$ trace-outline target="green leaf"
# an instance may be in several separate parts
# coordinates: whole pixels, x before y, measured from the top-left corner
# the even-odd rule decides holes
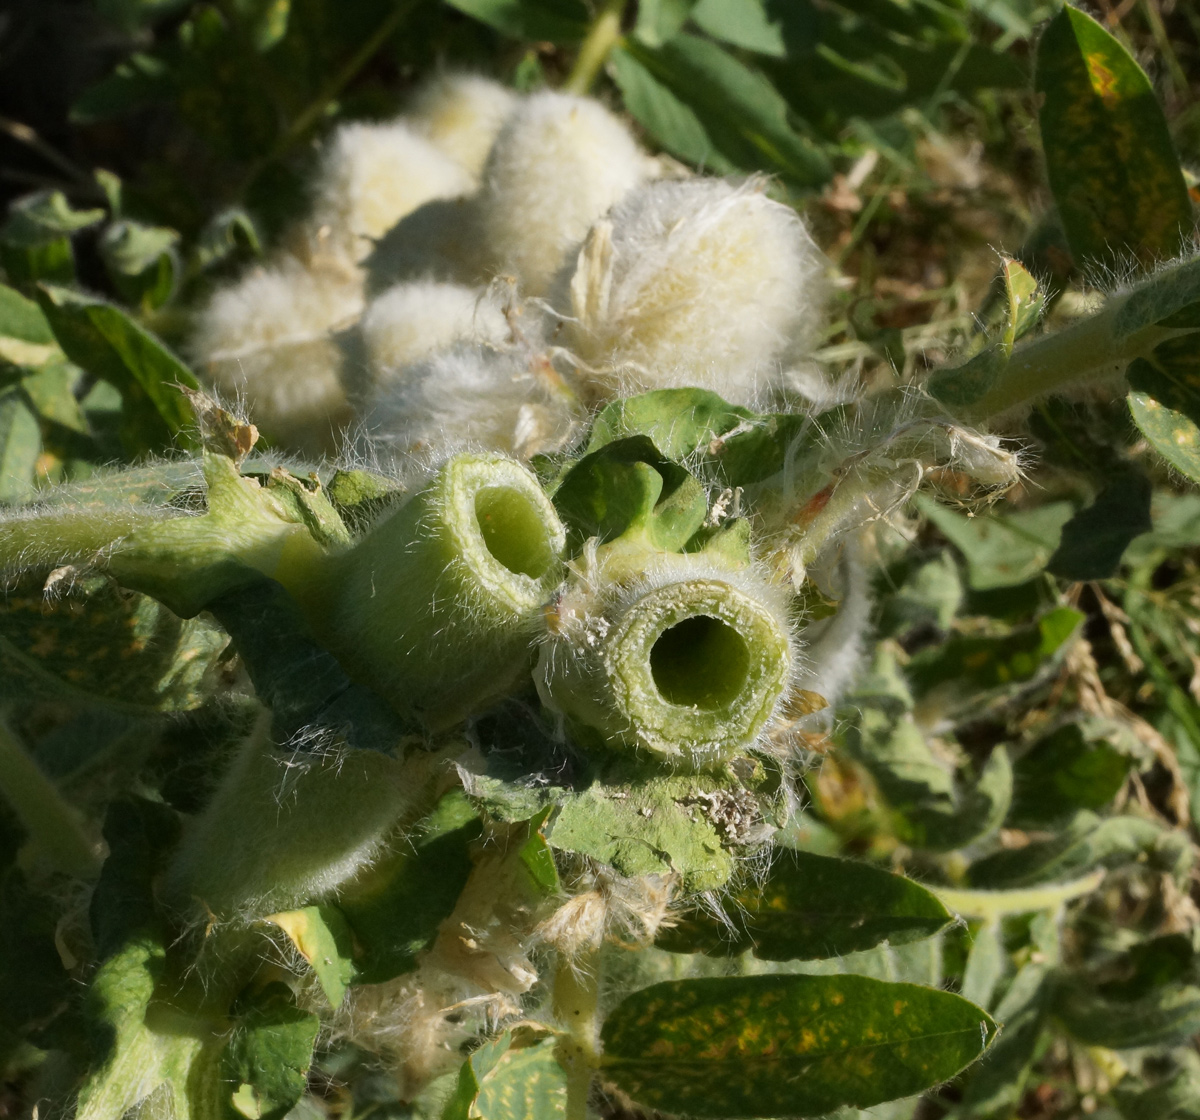
[[[24,394],[16,387],[0,390],[0,503],[20,501],[30,496],[34,490],[34,470],[42,448],[40,425]]]
[[[991,1004],[995,990],[1007,967],[1008,961],[1002,939],[999,918],[993,918],[979,927],[972,938],[962,980],[961,993],[963,997],[979,1006],[986,1008]]]
[[[1010,818],[1015,827],[1028,828],[1047,824],[1082,809],[1096,810],[1104,807],[1117,795],[1137,759],[1135,746],[1121,742],[1128,734],[1122,726],[1106,720],[1084,719],[1063,726],[1038,741],[1016,764],[1014,775],[1016,792]],[[1123,744],[1123,750],[1109,743]]]
[[[87,994],[87,1010],[95,1038],[96,1058],[80,1090],[76,1114],[77,1120],[114,1120],[153,1095],[163,1094],[172,1117],[192,1118],[193,1070],[203,1071],[208,1063],[206,1052],[221,1047],[221,1035],[213,1036],[211,1025],[164,1005],[168,992],[159,990],[167,958],[159,939],[149,933],[132,938],[98,967]],[[178,981],[163,983],[162,988],[177,988]],[[154,1019],[147,1016],[152,1005],[157,1005]]]
[[[112,223],[105,229],[98,242],[99,251],[111,278],[122,298],[130,304],[152,309],[161,306],[172,296],[178,282],[181,268],[176,248],[180,236],[175,230],[150,226],[132,220],[120,220]]]
[[[1130,392],[1127,398],[1132,419],[1151,447],[1174,468],[1191,481],[1200,483],[1200,428],[1184,414],[1164,406],[1154,397],[1146,393]]]
[[[332,905],[323,904],[266,916],[263,921],[279,928],[312,969],[326,998],[334,1009],[340,1007],[347,986],[355,979],[356,970],[351,958],[353,954],[353,936],[343,914]]]
[[[39,346],[54,345],[55,338],[45,317],[35,302],[26,298],[9,286],[0,284],[0,336],[25,342]]]
[[[1184,415],[1194,424],[1200,421],[1200,331],[1170,338],[1157,345],[1149,357],[1136,359],[1128,366],[1127,379],[1130,387],[1134,392],[1151,396],[1168,409]]]
[[[907,667],[907,674],[916,695],[923,695],[939,685],[946,684],[957,686],[960,691],[965,688],[988,689],[1003,687],[1031,680],[1047,660],[1056,654],[1075,633],[1086,616],[1070,608],[1062,607],[1044,614],[1037,622],[998,636],[962,636],[952,638],[942,646],[922,651],[913,657]]]
[[[244,210],[238,207],[232,207],[220,211],[211,218],[198,235],[191,260],[196,272],[203,272],[237,255],[257,257],[262,253],[261,237],[252,217]]]
[[[696,4],[696,0],[643,0],[638,5],[634,32],[640,40],[652,47],[659,46],[680,31]]]
[[[89,86],[70,107],[69,118],[74,124],[87,124],[126,114],[156,103],[169,102],[173,97],[175,77],[167,60],[144,52],[137,52],[130,55],[117,66],[112,74]]]
[[[735,806],[749,798],[744,791],[725,790],[717,779],[709,775],[684,776],[680,775],[627,782],[605,780],[566,800],[548,833],[549,842],[555,849],[580,853],[613,867],[625,876],[677,873],[686,891],[715,890],[726,883],[733,869],[733,858],[722,843],[721,809],[725,803]]]
[[[446,0],[452,6],[513,38],[567,44],[577,42],[583,38],[588,28],[588,10],[580,0]]]
[[[1047,980],[1050,972],[1044,964],[1027,964],[1016,976],[994,1014],[1002,1032],[982,1062],[976,1068],[963,1094],[964,1112],[971,1117],[1005,1119],[1012,1116],[1019,1101],[1045,1025],[1050,986]]]
[[[763,74],[752,69],[714,42],[684,33],[653,49],[631,38],[625,42],[624,50],[691,109],[722,157],[741,169],[777,172],[801,187],[816,187],[828,180],[832,171],[822,150],[791,127],[786,103]]]
[[[610,56],[609,65],[626,109],[661,147],[679,159],[717,173],[730,174],[738,169],[716,149],[703,124],[693,109],[627,50],[618,45]]]
[[[455,1090],[444,1106],[441,1120],[557,1120],[565,1115],[567,1090],[566,1075],[555,1056],[556,1039],[527,1030],[505,1033],[475,1050],[460,1069]]]
[[[919,509],[962,553],[968,564],[968,586],[977,591],[1014,586],[1028,581],[1042,571],[1060,544],[1062,528],[1073,515],[1074,510],[1070,502],[1050,502],[1032,509],[1003,513],[992,510],[974,517],[959,514],[923,495],[917,495],[915,500]]]
[[[1043,33],[1037,49],[1036,90],[1044,98],[1039,116],[1048,177],[1076,261],[1134,254],[1145,264],[1177,255],[1193,222],[1187,189],[1166,121],[1148,78],[1123,46],[1094,19],[1077,9],[1065,5]]]
[[[1102,998],[1084,983],[1067,981],[1055,986],[1053,1013],[1072,1036],[1085,1044],[1115,1049],[1182,1044],[1200,1031],[1200,988],[1192,986],[1168,986],[1136,1000],[1113,1000]]]
[[[704,523],[708,507],[706,489],[684,468],[663,458],[647,436],[639,435],[613,441],[580,459],[565,476],[552,497],[557,511],[568,529],[571,549],[576,552],[585,540],[596,536],[601,544],[629,533],[644,537],[651,546],[665,551],[679,551]]]
[[[291,992],[284,983],[274,982],[242,1002],[238,1019],[221,1055],[219,1069],[222,1090],[221,1115],[227,1120],[281,1120],[298,1101],[306,1089],[308,1072],[320,1024],[317,1015],[296,1008]]]
[[[687,980],[655,984],[628,997],[612,1011],[603,1026],[602,1074],[640,1106],[702,1117],[755,1117],[823,1114],[846,1104],[861,1108],[923,1091],[952,1077],[983,1053],[994,1025],[986,1012],[944,991],[853,976],[772,976]]]
[[[475,809],[459,790],[443,795],[436,808],[417,825],[403,842],[361,874],[342,892],[337,903],[353,931],[360,950],[355,961],[358,983],[379,983],[417,968],[418,954],[432,944],[441,922],[451,914],[472,869],[471,849],[482,833],[482,824]]]
[[[96,224],[105,218],[104,209],[75,210],[60,190],[46,190],[27,196],[12,204],[8,218],[0,229],[0,240],[12,246],[33,247],[73,234]]]
[[[1075,580],[1107,579],[1117,573],[1123,553],[1134,538],[1152,528],[1150,513],[1151,487],[1149,479],[1139,471],[1130,469],[1112,475],[1091,505],[1077,512],[1063,526],[1059,545],[1047,563],[1047,571],[1066,579]]]
[[[761,0],[699,0],[691,14],[692,21],[709,35],[737,47],[782,59],[787,53],[779,18],[772,13],[768,15],[768,4]]]
[[[658,946],[674,952],[702,952],[712,955],[737,955],[750,949],[762,960],[816,959],[865,950],[885,940],[898,945],[934,935],[953,919],[938,899],[915,882],[872,865],[785,849],[779,852],[765,881],[735,890],[723,905],[729,920],[721,922],[703,910],[690,913],[658,938]]]
[[[755,418],[755,414],[746,409],[731,405],[709,390],[682,388],[655,390],[607,404],[595,417],[586,451],[591,453],[617,440],[636,435],[647,436],[661,455],[668,459],[680,461],[741,424]]]
[[[1051,839],[1035,841],[1021,848],[1001,851],[977,861],[970,868],[968,876],[971,886],[991,889],[1016,887],[1064,880],[1098,865],[1110,868],[1134,861],[1145,855],[1151,864],[1165,871],[1176,871],[1181,855],[1175,848],[1171,833],[1148,821],[1130,816],[1117,816],[1100,821],[1092,812],[1080,811],[1069,825]]]
[[[194,444],[190,432],[194,421],[191,407],[176,387],[198,388],[198,383],[187,367],[158,341],[115,306],[63,288],[44,285],[38,289],[38,301],[60,345],[69,358],[86,371],[110,382],[121,392],[125,407],[121,430],[122,439],[130,452],[135,454]]]

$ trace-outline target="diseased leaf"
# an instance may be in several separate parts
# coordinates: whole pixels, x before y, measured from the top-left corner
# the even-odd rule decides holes
[[[676,952],[702,952],[712,955],[737,955],[749,949],[762,960],[815,959],[862,951],[884,941],[901,944],[931,936],[951,922],[951,917],[936,897],[913,881],[868,864],[784,849],[776,856],[766,880],[735,890],[723,906],[729,920],[723,923],[704,911],[692,911],[658,937],[658,946]]]
[[[1135,424],[1152,447],[1174,468],[1191,481],[1200,483],[1200,428],[1184,414],[1166,407],[1150,394],[1135,391],[1129,393],[1127,398],[1131,415]]]
[[[556,1039],[524,1029],[519,1032],[506,1032],[475,1050],[461,1067],[454,1091],[444,1106],[441,1120],[556,1120],[565,1115],[567,1089],[565,1072],[555,1056]]]
[[[955,1075],[984,1051],[994,1024],[983,1011],[959,997],[934,989],[851,976],[775,976],[675,981],[657,984],[630,995],[612,1011],[603,1026],[602,1074],[639,1105],[702,1117],[747,1117],[818,1115],[845,1105],[863,1107],[920,1092]]]
[[[1150,507],[1151,487],[1149,479],[1139,471],[1127,470],[1112,476],[1091,505],[1077,512],[1063,526],[1059,545],[1047,563],[1047,571],[1070,580],[1091,580],[1108,578],[1116,574],[1124,551],[1135,537],[1151,529]]]
[[[38,289],[38,301],[61,347],[71,360],[91,374],[104,378],[121,391],[125,409],[121,428],[122,440],[132,454],[157,451],[173,446],[189,447],[195,442],[189,434],[193,420],[191,408],[175,386],[199,387],[189,369],[157,340],[111,304],[61,288],[44,285]]]
[[[1182,414],[1194,424],[1200,421],[1200,331],[1173,337],[1158,344],[1148,358],[1138,358],[1129,365],[1126,378],[1134,393],[1149,395],[1161,403],[1166,409]]]
[[[341,911],[332,905],[323,904],[266,916],[263,921],[279,928],[312,969],[330,1005],[336,1010],[341,1004],[346,988],[355,978],[356,972],[352,957],[353,953],[352,934]]]
[[[1146,264],[1175,257],[1192,225],[1191,207],[1183,174],[1162,112],[1149,80],[1124,47],[1093,18],[1068,4],[1050,23],[1038,44],[1035,88],[1043,98],[1039,119],[1049,181],[1073,252],[1078,261],[1133,254]]]

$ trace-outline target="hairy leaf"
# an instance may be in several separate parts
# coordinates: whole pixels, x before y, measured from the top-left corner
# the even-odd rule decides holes
[[[567,1089],[565,1072],[555,1056],[556,1040],[526,1031],[505,1033],[480,1047],[462,1064],[455,1089],[442,1111],[442,1120],[556,1120],[565,1114]]]

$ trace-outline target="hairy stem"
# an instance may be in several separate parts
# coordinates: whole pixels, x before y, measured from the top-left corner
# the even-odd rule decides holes
[[[610,53],[621,38],[621,24],[627,0],[607,0],[595,18],[581,46],[573,68],[562,88],[569,93],[584,95],[589,91]]]
[[[0,719],[0,792],[9,803],[37,848],[58,871],[83,878],[93,878],[98,873],[100,862],[94,845],[85,834],[76,811],[63,798],[53,783],[40,769],[5,723]]]
[[[587,1120],[588,1099],[592,1080],[599,1063],[597,1034],[598,1028],[599,954],[592,951],[579,960],[560,960],[555,976],[553,1002],[555,1016],[567,1033],[559,1047],[559,1058],[567,1073],[567,1100],[565,1120]]]

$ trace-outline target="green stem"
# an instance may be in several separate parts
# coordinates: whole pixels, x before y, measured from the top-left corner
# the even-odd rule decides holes
[[[560,960],[555,976],[553,999],[555,1017],[565,1028],[565,1036],[559,1048],[559,1058],[567,1073],[567,1099],[565,1120],[587,1120],[588,1102],[592,1080],[599,1063],[597,1034],[598,1028],[599,953],[593,952],[573,961]]]
[[[583,95],[589,91],[610,53],[621,39],[621,24],[627,0],[607,0],[594,20],[582,44],[574,66],[563,87],[566,92]]]
[[[100,864],[94,845],[85,834],[75,809],[64,800],[53,783],[42,772],[4,722],[0,719],[0,792],[9,803],[39,851],[50,861],[55,870],[83,878],[95,878]]]

